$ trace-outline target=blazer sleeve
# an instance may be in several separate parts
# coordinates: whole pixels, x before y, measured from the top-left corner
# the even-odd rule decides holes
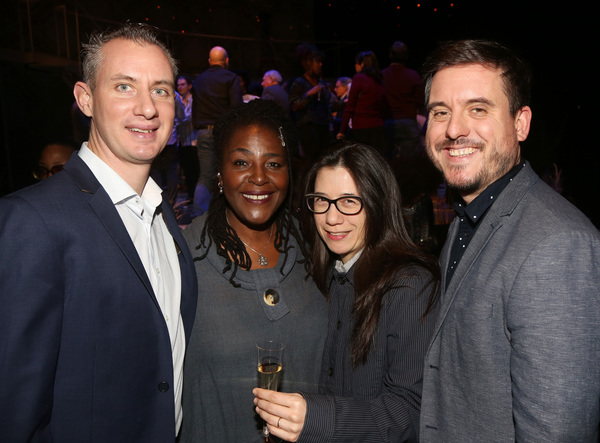
[[[600,418],[600,243],[599,236],[578,232],[556,234],[546,238],[537,245],[520,268],[510,294],[507,309],[507,328],[510,333],[511,344],[510,369],[512,382],[513,408],[516,441],[596,441]]]
[[[0,442],[50,441],[48,425],[53,407],[53,387],[60,344],[63,309],[64,280],[61,254],[53,235],[48,229],[42,216],[28,203],[18,196],[0,199],[0,317],[0,406]]]
[[[379,395],[371,399],[310,394],[303,394],[307,402],[307,412],[304,426],[298,442],[326,441],[331,442],[358,441],[362,443],[416,441],[418,436],[424,358],[437,316],[437,307],[423,320],[420,319],[427,305],[427,291],[419,295],[429,278],[429,274],[421,273],[401,282],[398,288],[389,293],[380,318],[378,328],[384,329],[378,334],[378,338],[384,337],[386,341],[385,370],[382,379],[382,389]]]

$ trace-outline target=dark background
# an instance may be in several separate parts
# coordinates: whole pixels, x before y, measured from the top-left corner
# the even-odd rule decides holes
[[[180,61],[182,72],[197,74],[207,67],[208,49],[217,44],[229,50],[232,70],[245,70],[253,81],[258,82],[267,69],[278,69],[287,80],[300,73],[293,56],[295,47],[302,41],[313,41],[326,55],[324,74],[326,80],[333,83],[337,77],[354,75],[354,57],[359,50],[375,50],[382,68],[389,63],[388,50],[393,41],[401,40],[408,44],[410,52],[409,66],[418,70],[429,51],[440,41],[459,38],[493,38],[511,46],[531,61],[534,71],[532,128],[529,139],[523,144],[524,155],[541,176],[552,172],[554,163],[560,170],[565,194],[600,227],[597,195],[600,190],[597,168],[597,147],[590,142],[593,110],[597,102],[595,62],[590,15],[594,13],[584,5],[563,3],[553,7],[546,2],[435,1],[349,0],[314,1],[282,0],[154,1],[128,0],[114,1],[0,0],[0,132],[0,196],[32,183],[31,169],[41,148],[51,141],[74,138],[71,116],[73,83],[79,79],[79,45],[92,30],[125,20],[150,23],[160,28],[167,43]]]

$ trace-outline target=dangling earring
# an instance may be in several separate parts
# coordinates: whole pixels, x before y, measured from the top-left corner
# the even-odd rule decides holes
[[[282,129],[281,125],[278,129],[279,129],[279,138],[281,142],[282,146],[283,147],[287,146],[286,145]]]
[[[220,173],[217,173],[218,180],[218,184],[219,194],[223,195],[222,194],[224,193],[223,186],[222,182],[221,175]]]

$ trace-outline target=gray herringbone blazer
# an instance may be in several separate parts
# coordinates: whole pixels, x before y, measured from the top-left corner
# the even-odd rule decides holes
[[[600,415],[600,234],[581,212],[540,180],[528,163],[503,191],[482,220],[441,300],[440,317],[426,357],[420,428],[421,440],[427,442],[503,442],[520,441],[543,442],[597,442]],[[458,229],[454,222],[441,256],[442,276],[446,273],[451,245]]]

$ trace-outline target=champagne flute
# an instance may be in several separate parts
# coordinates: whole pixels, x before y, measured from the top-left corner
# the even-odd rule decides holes
[[[271,390],[278,390],[283,368],[283,360],[282,360],[284,345],[281,343],[269,340],[261,343],[257,345],[258,355],[257,363],[258,379],[258,387]],[[263,423],[263,435],[268,442],[269,430],[267,424]]]

